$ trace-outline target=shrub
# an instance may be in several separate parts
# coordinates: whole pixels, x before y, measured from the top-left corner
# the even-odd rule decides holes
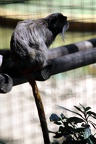
[[[59,125],[59,127],[58,131],[54,132],[50,131],[50,132],[56,134],[53,137],[56,139],[63,137],[64,139],[63,143],[61,144],[79,144],[77,143],[82,144],[96,144],[96,142],[95,133],[94,136],[91,132],[91,126],[96,129],[96,125],[91,119],[91,118],[96,119],[96,113],[92,111],[91,112],[91,107],[87,106],[89,107],[84,107],[84,106],[80,104],[80,107],[74,106],[77,111],[73,111],[68,109],[64,107],[58,106],[61,108],[70,112],[71,112],[77,116],[68,117],[70,118],[66,117],[62,112],[59,117],[57,114],[52,114],[50,117],[50,121],[56,123],[54,124]],[[55,141],[51,144],[56,144],[57,141]]]

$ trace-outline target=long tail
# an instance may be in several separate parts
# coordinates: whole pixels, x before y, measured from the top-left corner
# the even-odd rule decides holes
[[[46,120],[45,113],[42,101],[39,90],[37,86],[36,82],[34,78],[35,77],[31,75],[31,77],[27,75],[24,74],[28,80],[28,81],[30,84],[32,88],[34,97],[35,98],[35,102],[37,107],[39,118],[41,125],[43,136],[44,140],[44,144],[50,144],[50,140],[49,137],[47,124]]]

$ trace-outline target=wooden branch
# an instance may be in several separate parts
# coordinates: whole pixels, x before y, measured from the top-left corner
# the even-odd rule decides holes
[[[42,81],[46,80],[50,78],[50,76],[60,73],[75,69],[81,67],[95,63],[96,63],[96,48],[93,49],[87,50],[86,50],[78,52],[64,56],[58,57],[54,59],[51,60],[52,66],[48,68],[48,67],[45,68],[40,71],[39,71],[35,73],[34,74],[36,80],[38,80]]]
[[[70,45],[63,46],[56,48],[50,49],[49,52],[49,59],[57,58],[58,57],[73,53],[84,50],[91,49],[95,47],[96,47],[96,38],[92,39],[91,39],[79,42],[72,44],[68,44]]]
[[[96,39],[92,39],[90,40],[81,42],[65,46],[64,46],[50,50],[49,51],[50,61],[52,65],[45,67],[45,68],[34,73],[33,73],[36,80],[38,81],[42,81],[46,80],[50,78],[50,76],[60,73],[77,68],[91,64],[96,62]],[[11,90],[12,86],[18,85],[24,83],[28,81],[26,80],[15,66],[10,57],[10,51],[8,50],[0,50],[0,54],[4,55],[3,56],[3,62],[1,68],[0,66],[1,80],[1,84],[0,86],[2,86],[2,80],[6,82],[6,76],[8,80],[7,82],[8,83],[3,83],[3,89],[3,93],[9,92]],[[4,86],[5,84],[6,84],[5,89]],[[2,92],[2,91],[0,91],[1,94]],[[3,74],[3,79],[2,77]],[[13,84],[12,82],[13,79]]]
[[[96,48],[93,49],[82,51],[75,53],[64,56],[58,57],[54,59],[52,59],[50,60],[52,64],[53,65],[49,67],[45,67],[45,68],[34,73],[33,73],[36,80],[38,81],[42,81],[46,80],[50,78],[50,76],[60,73],[71,70],[77,68],[91,64],[95,63],[96,61]],[[7,60],[5,63],[5,67],[4,65],[5,70],[3,69],[4,71],[3,72],[8,74],[11,78],[12,76],[13,81],[13,85],[17,85],[23,83],[27,81],[28,80],[24,79],[20,73],[14,65],[12,65],[9,64],[13,63],[11,61],[10,59],[9,63]],[[7,68],[8,64],[9,66],[11,66]]]
[[[75,69],[81,67],[95,63],[96,63],[96,48],[94,49],[93,49],[82,51],[72,54],[71,54],[57,58],[52,60],[53,66],[49,73],[50,73],[50,76],[53,75],[64,72]]]
[[[49,59],[54,59],[54,58],[69,54],[84,50],[89,49],[96,47],[96,38],[92,38],[94,39],[91,39],[79,42],[72,44],[67,45],[58,47],[57,48],[49,49]],[[10,50],[6,49],[2,50],[1,48],[0,52],[1,56],[2,54],[4,59],[9,59],[10,57]]]
[[[8,93],[10,90],[11,92],[11,90],[13,86],[13,81],[11,77],[6,74],[0,74],[0,93]]]

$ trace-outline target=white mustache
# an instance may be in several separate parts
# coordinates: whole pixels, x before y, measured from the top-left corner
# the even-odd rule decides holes
[[[62,39],[64,42],[65,34],[66,31],[69,27],[69,23],[67,23],[67,24],[63,26],[62,33],[61,32]]]

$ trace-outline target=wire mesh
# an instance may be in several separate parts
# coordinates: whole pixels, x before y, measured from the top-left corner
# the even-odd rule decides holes
[[[0,49],[10,48],[10,41],[11,35],[15,27],[17,21],[25,19],[35,19],[47,16],[49,14],[55,12],[60,12],[67,16],[68,16],[68,20],[75,23],[80,22],[80,27],[82,27],[82,23],[90,24],[96,23],[96,4],[95,0],[66,0],[68,1],[62,0],[5,0],[0,0],[0,17],[1,21],[0,28]],[[0,144],[34,144],[32,143],[38,144],[42,144],[43,140],[40,125],[36,108],[33,97],[32,92],[30,85],[28,83],[13,87],[12,91],[5,95],[0,94]],[[92,107],[93,111],[95,111],[95,106],[96,100],[95,95],[96,87],[95,89],[96,83],[96,69],[95,65],[91,65],[64,73],[63,74],[59,74],[50,78],[50,79],[45,82],[37,82],[41,94],[45,110],[49,130],[53,130],[57,129],[50,123],[49,118],[52,113],[60,113],[64,111],[57,108],[56,105],[63,106],[72,109],[74,105],[79,105],[79,103],[88,106],[88,105]],[[62,40],[60,36],[57,37],[55,42],[52,44],[51,48],[55,47],[85,40],[96,37],[96,26],[93,31],[91,24],[88,31],[75,31],[75,26],[74,29],[70,31],[66,32],[65,44]],[[53,135],[50,135],[51,140]],[[71,116],[68,113],[66,114]]]

